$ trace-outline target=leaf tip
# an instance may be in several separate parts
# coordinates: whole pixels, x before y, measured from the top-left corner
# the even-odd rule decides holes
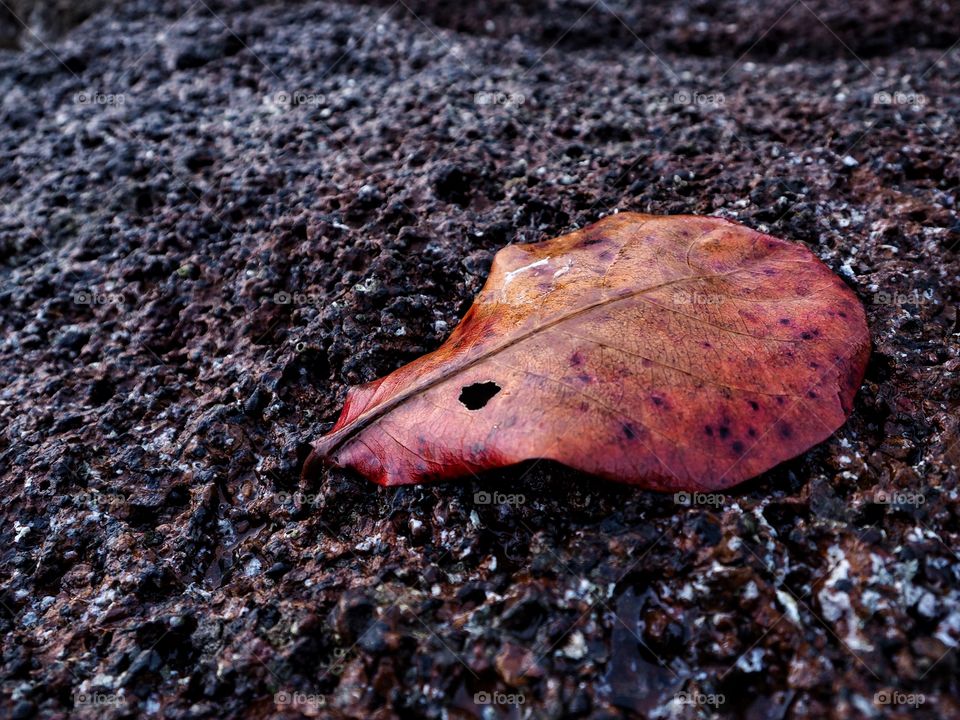
[[[321,455],[314,446],[305,460],[301,472],[301,480],[308,481],[313,481],[318,477],[325,463],[325,456]]]

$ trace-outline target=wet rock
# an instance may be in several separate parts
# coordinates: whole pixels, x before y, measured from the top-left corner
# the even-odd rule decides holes
[[[58,334],[55,341],[56,347],[76,353],[80,351],[90,338],[90,331],[78,326],[74,326],[66,328]]]
[[[179,2],[69,3],[11,2],[50,51],[0,9],[0,42],[28,51],[0,54],[0,325],[0,490],[6,563],[0,607],[0,714],[71,715],[77,691],[125,684],[123,715],[274,717],[279,690],[302,691],[307,703],[289,712],[322,717],[428,717],[506,710],[474,703],[475,692],[524,693],[521,712],[536,717],[634,717],[713,713],[682,699],[726,695],[718,716],[816,718],[882,715],[872,698],[883,689],[923,693],[930,717],[958,717],[955,695],[958,583],[955,571],[958,443],[956,250],[960,54],[953,52],[955,6],[890,0],[783,7],[735,2],[586,6],[579,2],[454,4],[415,0],[389,10],[388,3],[254,3],[226,0],[208,11]],[[502,245],[552,238],[617,210],[721,215],[808,245],[864,299],[875,353],[848,424],[818,447],[731,492],[690,502],[599,482],[544,460],[462,483],[384,490],[335,469],[300,487],[309,442],[334,424],[347,384],[372,380],[438,346],[466,309]],[[495,489],[524,503],[483,503],[476,493]]]
[[[468,169],[455,164],[445,164],[436,172],[434,179],[434,186],[437,197],[443,200],[464,206],[469,202],[472,186],[476,179],[475,174]]]
[[[528,650],[512,644],[506,644],[497,655],[495,661],[495,667],[505,683],[512,687],[520,687],[543,675],[543,670],[534,654]]]

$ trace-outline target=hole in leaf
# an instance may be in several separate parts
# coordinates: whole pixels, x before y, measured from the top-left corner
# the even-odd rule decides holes
[[[466,407],[471,410],[477,410],[483,408],[491,398],[495,396],[501,389],[496,383],[488,381],[489,382],[476,383],[463,387],[458,400]]]

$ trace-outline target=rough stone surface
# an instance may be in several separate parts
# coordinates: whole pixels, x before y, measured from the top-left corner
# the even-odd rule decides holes
[[[957,336],[960,150],[956,3],[870,2],[671,4],[655,9],[610,2],[496,3],[463,11],[455,5],[133,1],[35,36],[6,20],[0,63],[0,508],[0,704],[7,716],[320,717],[678,717],[809,718],[958,716],[960,617]],[[542,461],[463,483],[386,490],[333,470],[311,487],[297,487],[307,441],[330,428],[347,387],[382,375],[439,344],[475,295],[497,248],[557,236],[616,210],[718,214],[805,244],[850,283],[866,305],[875,351],[851,420],[828,442],[722,497],[673,498],[602,483]],[[523,701],[522,707],[475,704],[477,692]]]

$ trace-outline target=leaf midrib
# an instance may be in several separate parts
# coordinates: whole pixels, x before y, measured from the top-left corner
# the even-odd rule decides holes
[[[740,267],[725,273],[705,275],[695,275],[679,278],[596,301],[554,319],[542,325],[538,325],[491,348],[481,354],[466,361],[452,364],[427,380],[420,382],[380,403],[368,411],[364,411],[346,426],[320,439],[318,444],[325,447],[317,451],[319,455],[329,456],[342,447],[360,432],[389,413],[412,397],[429,390],[456,375],[514,346],[539,333],[544,332],[557,325],[596,309],[636,297],[655,290],[690,281],[707,280],[726,277],[744,269]]]

